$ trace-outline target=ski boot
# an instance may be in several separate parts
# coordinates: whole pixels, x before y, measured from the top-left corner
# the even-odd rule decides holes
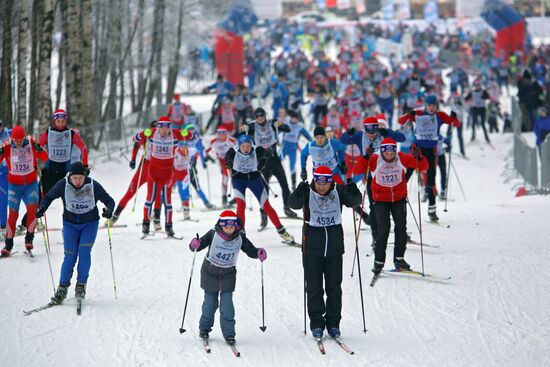
[[[336,327],[328,328],[327,326],[327,331],[330,337],[335,338],[339,338],[341,336],[341,332],[339,328],[334,328]]]
[[[323,329],[321,328],[315,328],[311,329],[312,336],[316,339],[321,339],[323,336]]]
[[[281,227],[277,229],[277,231],[284,243],[290,245],[295,245],[294,237],[288,233],[284,227],[282,225]]]
[[[150,229],[150,222],[144,220],[142,224],[142,231],[143,235],[149,235]]]
[[[166,225],[165,223],[165,231],[168,237],[174,237],[175,235],[175,231],[174,233],[173,227],[171,223],[167,223]]]
[[[67,296],[68,290],[68,286],[59,285],[54,295],[51,299],[50,303],[57,305],[61,304],[65,299]]]
[[[205,205],[207,209],[211,210],[215,210],[217,208],[214,205],[209,202],[208,201]]]
[[[296,189],[296,182],[297,184],[296,176],[296,172],[292,172],[294,173],[291,173],[291,190],[293,193]]]
[[[261,209],[260,211],[261,215],[261,219],[260,228],[263,229],[267,226],[268,222],[268,218],[266,213]]]
[[[186,220],[190,220],[190,211],[189,207],[184,207],[183,210],[184,221]]]
[[[296,213],[289,208],[288,206],[284,206],[284,212],[287,217],[292,218],[296,218],[298,217],[297,213]]]
[[[204,330],[200,330],[199,333],[199,337],[204,340],[208,340],[209,338],[209,331]]]
[[[440,194],[439,196],[441,201],[445,201],[447,197],[446,192],[446,190],[441,190]]]
[[[374,265],[371,271],[372,271],[374,275],[379,275],[381,272],[384,266],[384,263],[377,261],[376,262],[375,260]]]
[[[24,234],[26,231],[26,227],[22,224],[21,224],[16,227],[15,236],[19,236]]]
[[[13,238],[6,238],[5,241],[5,246],[1,251],[1,257],[9,257],[13,248]]]
[[[436,206],[434,205],[430,206],[429,205],[428,215],[431,223],[438,223],[439,219],[439,218],[436,213]]]
[[[86,284],[84,283],[78,283],[77,281],[75,288],[75,297],[77,298],[84,299],[86,295]]]
[[[27,232],[25,236],[25,246],[26,250],[30,253],[33,249],[34,248],[33,245],[34,233],[31,233]]]
[[[227,345],[234,346],[236,343],[235,337],[233,336],[228,336],[224,337],[227,344]]]
[[[394,263],[395,269],[399,271],[404,270],[410,270],[411,268],[409,264],[403,259],[405,258],[394,258]]]
[[[227,196],[228,195],[222,195],[222,207],[225,208],[227,207],[227,201],[228,203]]]
[[[155,232],[163,230],[162,229],[162,227],[160,223],[160,209],[154,209],[154,215],[153,222],[154,230]]]

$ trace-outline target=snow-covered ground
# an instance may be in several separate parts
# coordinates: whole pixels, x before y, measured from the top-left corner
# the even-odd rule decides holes
[[[495,150],[479,142],[467,145],[468,161],[454,155],[453,160],[467,197],[465,202],[453,175],[447,213],[443,212],[444,203],[438,203],[441,226],[426,223],[427,206],[422,204],[424,241],[441,248],[423,248],[426,273],[452,277],[450,281],[440,282],[425,279],[382,276],[374,288],[369,287],[373,257],[366,257],[371,242],[369,230],[361,231],[360,246],[367,333],[362,332],[359,276],[350,277],[354,247],[351,209],[344,210],[347,252],[344,265],[342,330],[344,339],[356,354],[349,356],[331,342],[326,342],[327,355],[320,354],[310,334],[303,335],[303,288],[300,250],[282,245],[271,224],[261,233],[255,231],[259,224],[258,203],[253,203],[253,212],[247,210],[247,232],[254,244],[267,248],[268,258],[264,265],[267,332],[261,333],[260,262],[242,255],[239,261],[237,287],[235,295],[238,346],[242,354],[240,359],[235,358],[223,341],[217,321],[212,336],[212,353],[208,356],[202,349],[197,330],[202,298],[199,282],[199,268],[205,252],[198,253],[183,336],[179,330],[193,255],[186,246],[195,233],[202,234],[215,223],[218,213],[201,213],[202,205],[195,195],[192,215],[199,223],[181,222],[182,213],[174,213],[176,233],[184,236],[184,241],[164,240],[160,234],[149,240],[139,240],[144,189],[139,193],[137,210],[132,214],[130,202],[120,221],[129,227],[112,229],[112,242],[119,299],[114,298],[107,232],[100,230],[93,252],[93,262],[82,316],[76,316],[73,288],[65,304],[25,317],[21,311],[47,303],[53,292],[41,234],[36,235],[35,259],[24,257],[22,236],[15,239],[15,256],[0,260],[0,313],[2,317],[0,344],[0,366],[184,366],[188,365],[307,366],[331,365],[354,366],[550,366],[550,260],[548,216],[550,197],[533,196],[514,198],[509,184],[504,184],[504,165],[510,158],[512,135],[493,135]],[[125,160],[115,160],[94,166],[93,175],[118,200],[125,191],[131,175]],[[57,284],[63,254],[60,232],[51,231],[52,264]],[[203,187],[212,193],[214,203],[220,205],[217,168],[210,166],[210,191],[205,172],[200,173]],[[61,226],[61,205],[58,201],[47,213],[50,228]],[[420,247],[410,245],[405,258],[417,269],[421,267]],[[283,220],[289,232],[299,239],[301,221]],[[408,230],[415,239],[419,238],[410,212]],[[416,184],[412,184],[411,203],[417,216]],[[281,213],[281,198],[271,200]],[[179,200],[174,192],[175,207],[180,208]],[[278,184],[272,183],[273,190],[280,192]]]

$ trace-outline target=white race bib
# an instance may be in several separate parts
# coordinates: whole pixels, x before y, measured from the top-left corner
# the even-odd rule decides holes
[[[233,164],[233,170],[242,173],[248,173],[253,172],[258,170],[258,165],[257,158],[255,150],[250,153],[246,155],[237,150],[236,153]]]
[[[69,178],[65,178],[66,182],[65,189],[65,209],[70,212],[76,214],[84,214],[94,210],[95,206],[95,198],[93,186],[93,180],[89,183],[85,184],[80,188],[78,190],[72,186],[69,182]]]
[[[174,157],[174,140],[173,133],[172,129],[166,137],[162,137],[159,130],[157,129],[154,134],[150,141],[152,148],[152,156],[155,158],[164,160],[166,159],[170,159]]]
[[[215,233],[208,254],[206,258],[210,263],[218,267],[223,268],[230,268],[235,266],[237,262],[238,256],[240,252],[242,244],[242,239],[240,235],[234,239],[229,241],[225,240],[217,233]]]
[[[11,165],[11,169],[10,173],[14,175],[23,176],[28,174],[34,171],[33,156],[32,145],[30,141],[27,145],[17,148],[12,146],[11,151],[10,159]]]
[[[262,147],[267,148],[272,145],[276,142],[275,136],[275,132],[270,124],[266,122],[262,125],[256,123],[254,130],[254,140],[255,144]]]
[[[438,141],[438,124],[436,115],[416,115],[416,126],[415,135],[417,140],[434,141]]]
[[[50,129],[48,131],[48,158],[50,161],[57,162],[61,163],[69,161],[71,158],[72,135],[70,130],[58,131]]]
[[[404,169],[399,159],[399,157],[396,153],[396,159],[390,163],[386,162],[380,155],[378,158],[376,170],[373,173],[373,177],[374,176],[378,185],[386,187],[394,187],[402,182],[403,170]]]
[[[309,199],[310,219],[308,225],[315,227],[323,227],[337,225],[341,224],[341,212],[339,196],[337,191],[334,189],[326,195],[322,196],[310,189]]]
[[[337,163],[332,145],[328,141],[324,146],[320,147],[313,142],[311,142],[309,148],[312,159],[313,167],[316,168],[320,166],[326,166],[332,170],[336,169]]]

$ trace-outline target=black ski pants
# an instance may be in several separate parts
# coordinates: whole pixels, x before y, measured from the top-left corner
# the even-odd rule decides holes
[[[472,136],[471,140],[475,140],[476,129],[478,124],[480,125],[483,131],[485,138],[486,142],[490,142],[485,124],[486,112],[486,108],[484,107],[471,107],[470,112],[472,120]]]
[[[375,210],[377,218],[378,228],[375,251],[375,261],[384,263],[385,261],[387,244],[391,226],[390,213],[393,218],[395,225],[394,257],[404,257],[407,241],[406,223],[407,217],[407,209],[406,198],[405,198],[396,202],[375,202]]]
[[[436,154],[435,152],[436,148],[422,148],[422,155],[427,158],[429,165],[427,172],[427,178],[425,190],[428,197],[429,202],[429,206],[436,206],[435,192],[436,172]]]

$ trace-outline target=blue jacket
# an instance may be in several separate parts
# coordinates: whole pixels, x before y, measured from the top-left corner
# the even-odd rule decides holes
[[[93,209],[82,214],[76,214],[68,210],[65,196],[66,190],[66,186],[69,185],[73,188],[75,188],[67,177],[58,181],[43,198],[39,206],[43,211],[47,210],[54,199],[61,198],[64,206],[63,216],[63,220],[73,223],[78,224],[86,223],[99,220],[99,214],[96,203],[99,199],[112,213],[115,207],[115,203],[113,199],[97,181],[93,180],[89,177],[86,177],[83,186],[75,190],[80,190],[87,184],[93,182],[94,205]]]
[[[535,119],[534,126],[534,132],[536,136],[536,143],[537,145],[541,145],[544,141],[546,135],[550,133],[550,116],[545,116],[547,117],[539,117]]]
[[[357,131],[352,137],[346,132],[341,135],[340,141],[342,144],[347,145],[354,144],[358,146],[361,152],[365,151],[364,150],[362,144],[364,131]],[[391,138],[397,142],[403,142],[406,140],[406,136],[402,132],[396,131],[389,129],[378,129],[387,131],[387,137]],[[379,131],[377,138],[384,139]]]
[[[331,145],[334,151],[335,157],[339,165],[345,161],[345,149],[343,145],[336,139],[332,138],[333,139],[327,139],[327,143]],[[301,161],[301,165],[302,169],[305,169],[307,164],[307,159],[310,154],[309,150],[311,144],[316,144],[315,141],[311,141],[310,143],[305,145],[305,146],[302,150],[300,159]]]

